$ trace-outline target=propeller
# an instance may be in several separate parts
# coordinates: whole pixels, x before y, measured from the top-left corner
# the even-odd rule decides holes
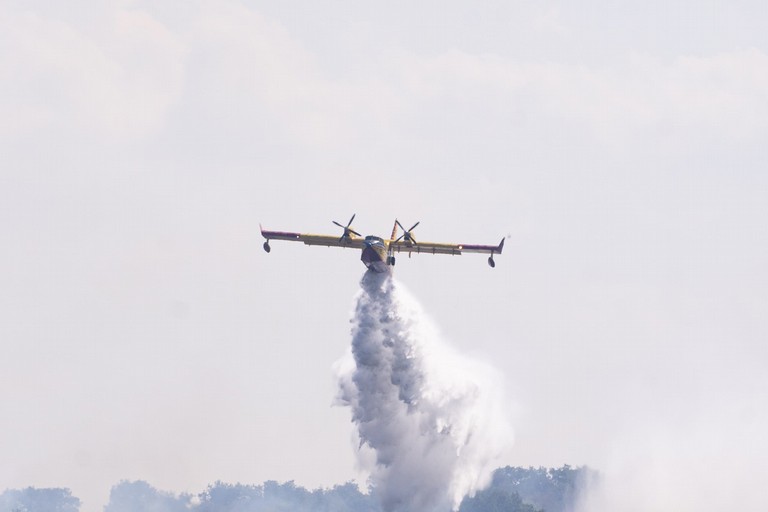
[[[420,221],[415,223],[411,228],[407,230],[396,220],[396,223],[404,233],[394,241],[398,242],[403,238],[405,242],[410,243],[414,245],[418,245],[416,240],[411,233],[413,229],[415,229],[420,223]]]
[[[355,217],[355,214],[353,214],[346,226],[343,225],[336,221],[331,221],[336,225],[344,229],[344,234],[340,237],[339,242],[342,242],[345,238],[349,240],[351,233],[357,236],[361,236],[360,234],[350,227]]]

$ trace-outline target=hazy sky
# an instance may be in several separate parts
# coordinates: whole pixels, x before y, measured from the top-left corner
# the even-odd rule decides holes
[[[768,499],[768,396],[768,12],[764,1],[486,2],[29,1],[6,0],[0,6],[0,487],[63,486],[85,501],[84,512],[100,510],[112,485],[124,478],[145,480],[162,489],[199,491],[212,481],[292,480],[312,488],[357,478],[348,409],[330,407],[337,392],[331,368],[350,344],[350,313],[363,269],[358,252],[276,243],[268,256],[257,228],[330,233],[355,212],[358,232],[388,236],[395,216],[408,225],[421,221],[416,233],[423,240],[490,244],[510,236],[494,271],[481,256],[399,258],[396,274],[458,350],[491,361],[504,374],[517,441],[500,465],[589,465],[605,471],[611,484],[594,505],[623,510],[722,510],[727,502],[751,511]]]

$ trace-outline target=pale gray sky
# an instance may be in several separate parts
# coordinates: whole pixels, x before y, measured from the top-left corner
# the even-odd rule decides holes
[[[530,465],[587,464],[607,472],[612,486],[594,500],[621,510],[719,510],[732,501],[749,510],[768,497],[760,476],[768,473],[768,291],[768,13],[763,2],[387,2],[87,2],[4,1],[0,9],[0,235],[0,487],[66,486],[85,501],[84,512],[99,510],[114,482],[141,478],[162,489],[199,491],[212,481],[292,480],[305,486],[333,485],[356,477],[348,410],[329,407],[336,393],[331,367],[349,345],[349,314],[363,269],[357,252],[274,243],[271,255],[263,253],[258,227],[328,233],[355,212],[357,231],[387,236],[396,215],[424,240],[488,243],[510,236],[494,271],[481,256],[400,258],[396,272],[453,345],[463,352],[490,360],[506,377],[517,443],[499,464]]]

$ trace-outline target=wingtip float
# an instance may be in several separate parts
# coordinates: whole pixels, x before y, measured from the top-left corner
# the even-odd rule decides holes
[[[409,255],[417,253],[461,255],[463,253],[482,253],[489,254],[488,263],[490,267],[495,268],[494,254],[502,254],[505,238],[497,246],[489,245],[436,243],[430,242],[417,242],[412,232],[420,223],[417,222],[407,230],[396,219],[389,239],[371,235],[363,237],[350,226],[356,216],[354,214],[346,225],[333,221],[331,222],[344,230],[341,237],[265,230],[260,226],[261,233],[265,240],[263,247],[268,254],[271,250],[270,240],[300,241],[307,245],[315,245],[333,247],[353,248],[361,250],[361,260],[367,268],[377,272],[389,272],[396,262],[395,253],[405,252]],[[403,231],[398,238],[398,228]]]

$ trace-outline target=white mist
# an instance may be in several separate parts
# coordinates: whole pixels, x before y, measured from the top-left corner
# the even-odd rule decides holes
[[[463,498],[488,485],[498,457],[512,442],[512,432],[502,397],[503,388],[498,372],[488,365],[462,356],[443,342],[437,330],[418,305],[391,275],[365,272],[354,310],[351,351],[338,365],[339,403],[350,407],[360,442],[359,461],[369,473],[374,492],[380,499],[385,512],[440,512],[457,509]]]

